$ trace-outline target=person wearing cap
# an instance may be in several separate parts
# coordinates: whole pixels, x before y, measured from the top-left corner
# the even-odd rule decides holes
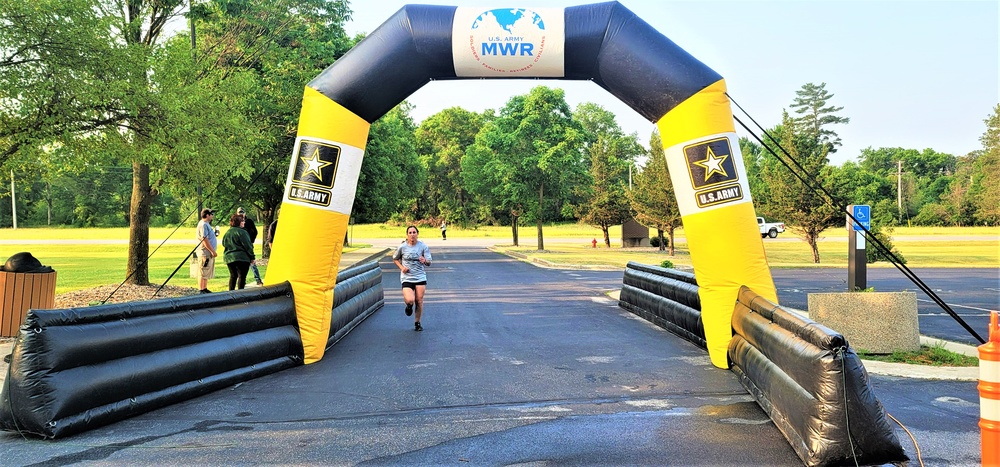
[[[258,235],[258,230],[253,220],[247,216],[245,211],[242,207],[238,207],[236,213],[238,215],[243,216],[243,222],[240,227],[248,233],[250,240],[251,248],[254,243]],[[251,261],[249,266],[251,271],[252,271],[257,285],[263,285],[260,273],[255,261]]]
[[[251,244],[255,242],[258,235],[258,230],[256,226],[254,221],[247,215],[243,207],[238,207],[236,213],[244,217],[244,225],[243,229],[249,234],[251,240]]]
[[[206,208],[201,211],[201,218],[197,227],[197,233],[198,245],[196,249],[196,257],[199,267],[198,271],[199,289],[199,293],[211,293],[207,288],[207,284],[208,280],[214,278],[215,258],[217,255],[217,230],[210,224],[214,218],[214,210]]]

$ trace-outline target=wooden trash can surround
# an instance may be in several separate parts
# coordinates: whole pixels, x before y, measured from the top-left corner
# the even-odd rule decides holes
[[[29,309],[51,309],[55,307],[56,272],[34,273],[20,273],[0,271],[0,337],[15,337],[18,333],[20,327],[24,320]]]

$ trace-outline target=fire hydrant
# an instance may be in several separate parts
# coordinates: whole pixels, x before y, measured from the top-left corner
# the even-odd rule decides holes
[[[596,248],[597,242],[596,238],[595,237],[592,241],[592,247],[595,248]]]

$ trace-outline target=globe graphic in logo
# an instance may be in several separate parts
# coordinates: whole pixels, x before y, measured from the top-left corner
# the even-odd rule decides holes
[[[515,74],[526,71],[536,64],[545,50],[545,24],[541,15],[529,9],[493,9],[485,12],[478,16],[472,25],[469,45],[473,54],[482,66],[495,72]]]

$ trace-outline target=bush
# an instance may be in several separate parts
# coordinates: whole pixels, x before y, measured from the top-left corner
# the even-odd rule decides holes
[[[651,247],[659,247],[660,245],[660,240],[658,236],[655,236],[650,238],[649,242]]]
[[[673,263],[669,260],[663,260],[660,264],[661,267],[671,269],[673,268]]]
[[[893,244],[891,239],[891,235],[894,229],[890,227],[878,227],[869,232],[873,233],[875,238],[880,242],[897,258],[901,264],[906,264],[906,259]],[[866,244],[866,262],[870,264],[880,261],[892,262],[892,258],[877,248],[874,241],[868,241]]]

